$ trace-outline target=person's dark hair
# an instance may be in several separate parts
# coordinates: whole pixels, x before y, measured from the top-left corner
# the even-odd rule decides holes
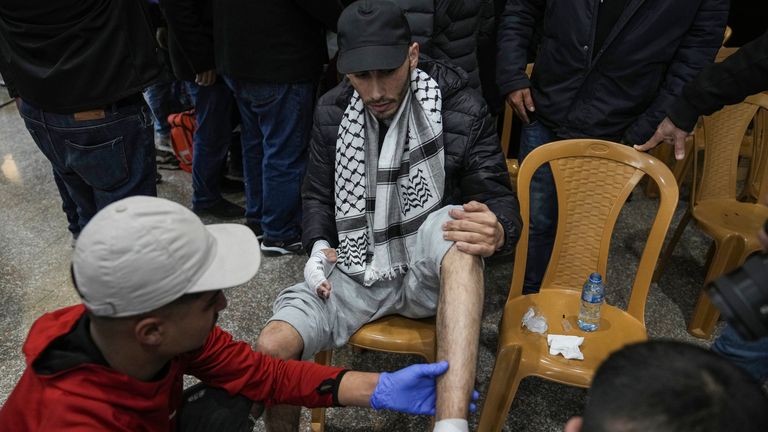
[[[759,384],[733,364],[711,352],[693,345],[671,341],[651,341],[628,346],[612,354],[599,368],[593,380],[584,414],[582,432],[633,432],[637,431],[676,432],[768,431],[768,401]]]

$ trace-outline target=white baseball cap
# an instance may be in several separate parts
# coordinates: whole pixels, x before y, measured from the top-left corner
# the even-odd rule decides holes
[[[85,306],[96,316],[117,317],[134,316],[154,310],[170,303],[185,294],[223,289],[244,284],[256,274],[260,263],[260,250],[258,241],[252,231],[244,225],[230,224],[204,225],[196,215],[182,205],[165,199],[145,196],[134,196],[113,203],[98,212],[85,227],[77,240],[72,261],[73,279]]]

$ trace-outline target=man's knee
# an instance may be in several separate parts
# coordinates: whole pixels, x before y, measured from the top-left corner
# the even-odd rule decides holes
[[[255,350],[283,360],[300,359],[304,346],[303,339],[296,329],[285,321],[270,321],[262,331],[256,343]]]
[[[448,212],[454,208],[460,208],[460,206],[446,206],[431,213],[419,228],[417,236],[417,261],[427,260],[433,262],[437,267],[441,263],[445,254],[454,243],[444,239],[443,224],[453,219]]]

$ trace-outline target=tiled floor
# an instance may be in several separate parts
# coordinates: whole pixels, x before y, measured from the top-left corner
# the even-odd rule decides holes
[[[71,247],[65,219],[47,160],[39,153],[12,104],[0,109],[0,336],[0,403],[4,402],[25,366],[20,347],[31,324],[43,312],[79,301],[67,276]],[[694,229],[688,228],[670,266],[660,285],[652,287],[649,297],[646,318],[651,337],[670,338],[704,344],[685,333],[685,322],[690,314],[703,278],[704,263],[708,241]],[[238,337],[253,343],[270,314],[272,301],[279,290],[301,280],[304,257],[265,258],[259,273],[248,285],[232,290],[229,296],[229,309],[222,314],[221,325]],[[532,378],[523,381],[507,420],[505,431],[558,431],[569,417],[579,413],[583,407],[585,391]],[[639,240],[647,228],[655,203],[636,192],[633,200],[627,204],[618,224],[613,243],[608,275],[608,301],[613,304],[623,304],[642,245]],[[510,280],[512,263],[510,259],[489,260],[487,267],[487,292],[482,331],[477,387],[484,395],[493,363],[497,336],[497,326]],[[418,431],[427,429],[429,419],[358,409],[330,409],[327,423],[329,431],[405,430]],[[411,357],[368,352],[357,354],[346,348],[336,351],[336,363],[363,370],[391,370],[419,360]],[[165,180],[159,187],[160,196],[189,205],[191,194],[190,175],[180,171],[162,171]],[[679,205],[676,222],[685,203]]]

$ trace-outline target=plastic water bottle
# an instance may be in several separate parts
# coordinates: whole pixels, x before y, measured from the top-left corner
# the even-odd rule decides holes
[[[580,329],[584,331],[591,332],[598,329],[600,317],[600,309],[604,299],[604,287],[601,275],[598,273],[592,273],[584,284],[581,296],[581,305],[578,317],[577,323]]]

